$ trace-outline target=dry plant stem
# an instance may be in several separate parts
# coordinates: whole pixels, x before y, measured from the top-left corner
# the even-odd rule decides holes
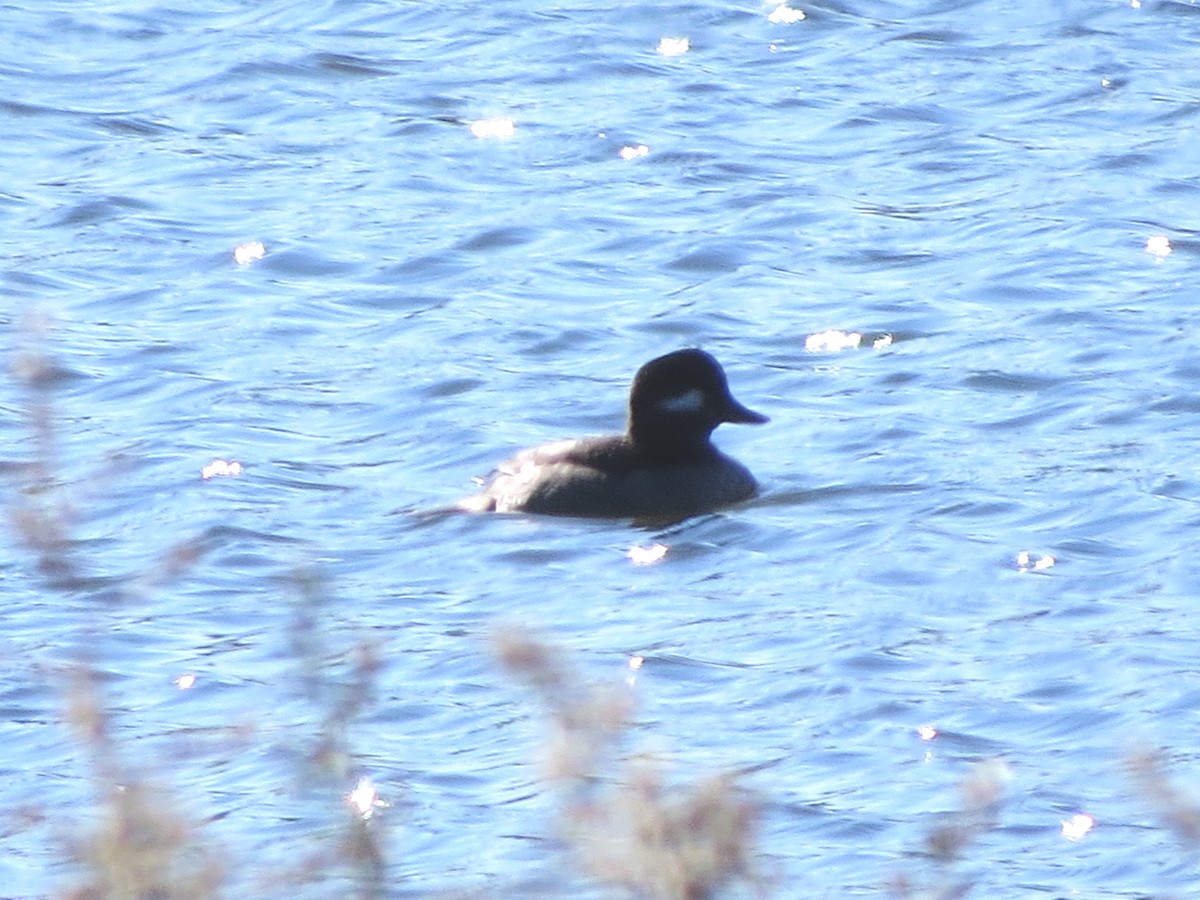
[[[95,784],[103,814],[101,822],[93,832],[75,846],[73,856],[83,864],[86,877],[67,892],[70,897],[91,900],[141,900],[150,896],[167,900],[204,900],[217,897],[224,872],[213,853],[200,845],[198,827],[180,815],[169,793],[149,780],[123,768],[99,689],[99,678],[95,670],[82,661],[74,667],[67,717],[91,752]]]
[[[34,457],[21,466],[20,500],[10,507],[10,521],[14,531],[37,557],[39,572],[51,578],[68,580],[78,575],[70,552],[71,509],[64,497],[59,478],[60,468],[53,396],[54,387],[62,380],[62,370],[39,345],[49,326],[43,321],[28,315],[22,330],[29,344],[15,354],[10,367],[11,378],[24,389],[25,398],[22,410]]]
[[[1172,783],[1167,772],[1163,752],[1151,749],[1142,749],[1129,754],[1125,761],[1126,769],[1146,801],[1166,827],[1171,830],[1183,845],[1193,847],[1200,841],[1200,810],[1193,799],[1182,792]]]
[[[355,719],[371,704],[382,659],[376,643],[362,640],[347,650],[336,649],[329,643],[326,610],[329,585],[311,568],[298,568],[292,572],[286,582],[296,599],[290,630],[292,653],[299,665],[298,678],[306,699],[320,715],[320,726],[307,760],[319,776],[338,789],[353,779],[354,761],[349,733]],[[387,861],[383,846],[387,832],[382,818],[344,801],[338,811],[336,825],[338,837],[332,846],[318,848],[288,880],[293,883],[316,883],[340,871],[349,874],[356,887],[355,896],[371,899],[387,896]]]
[[[658,762],[647,758],[630,760],[620,755],[620,743],[629,730],[632,704],[628,693],[602,690],[582,684],[555,649],[514,629],[498,632],[494,641],[497,654],[508,671],[535,691],[551,717],[553,738],[548,753],[547,777],[560,791],[559,829],[582,870],[596,880],[621,887],[633,896],[655,900],[709,900],[737,880],[764,896],[766,887],[754,867],[758,824],[757,807],[731,776],[722,775],[683,785],[668,786]]]
[[[922,889],[907,873],[900,873],[888,881],[887,890],[893,896],[907,900],[918,898],[925,900],[957,900],[968,895],[973,887],[972,883],[957,876],[952,867],[983,834],[995,827],[1005,784],[1009,778],[1007,766],[1002,761],[986,760],[975,765],[960,783],[961,802],[958,809],[948,814],[926,834],[925,850],[938,867],[933,884]]]
[[[292,572],[286,582],[297,598],[290,630],[293,655],[299,664],[298,681],[302,686],[306,700],[321,714],[321,728],[311,758],[321,771],[338,779],[348,778],[352,765],[348,735],[352,722],[373,702],[375,682],[382,664],[378,646],[370,641],[361,641],[348,650],[331,647],[327,640],[325,609],[329,587],[321,577],[311,569],[301,568]]]
[[[68,896],[82,898],[185,898],[191,900],[216,896],[222,872],[214,857],[199,844],[197,827],[180,814],[168,793],[143,774],[125,767],[114,734],[112,715],[104,695],[103,674],[98,658],[111,591],[104,591],[83,578],[72,529],[74,525],[58,452],[54,391],[66,378],[65,370],[34,342],[43,339],[47,323],[29,318],[23,331],[31,345],[17,353],[11,367],[12,375],[25,390],[24,416],[34,459],[16,468],[22,477],[19,501],[11,506],[14,531],[35,556],[49,590],[90,599],[89,624],[80,631],[73,661],[66,669],[67,680],[64,716],[87,754],[100,816],[91,833],[67,839],[68,849],[81,868],[75,884],[66,890]]]

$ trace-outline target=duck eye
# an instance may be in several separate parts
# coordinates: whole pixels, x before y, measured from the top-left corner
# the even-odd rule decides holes
[[[661,410],[672,412],[700,412],[704,407],[704,393],[698,389],[693,389],[680,394],[665,397],[657,403]]]

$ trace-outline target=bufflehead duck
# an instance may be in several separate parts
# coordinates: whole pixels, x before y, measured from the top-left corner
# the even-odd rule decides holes
[[[562,441],[526,450],[504,463],[482,493],[460,502],[460,508],[473,511],[522,512],[554,515],[664,520],[677,519],[744,500],[756,494],[758,484],[746,467],[717,450],[710,441],[711,432],[722,422],[754,424],[766,423],[768,418],[741,405],[731,394],[724,371],[714,357],[700,349],[686,349],[664,355],[644,364],[635,377],[630,391],[627,433]]]

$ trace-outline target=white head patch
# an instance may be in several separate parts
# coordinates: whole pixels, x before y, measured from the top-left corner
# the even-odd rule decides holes
[[[704,393],[698,389],[692,389],[683,393],[663,398],[657,403],[660,409],[671,412],[700,412],[704,407]]]

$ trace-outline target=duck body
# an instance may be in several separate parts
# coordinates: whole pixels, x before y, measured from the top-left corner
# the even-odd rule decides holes
[[[465,510],[609,518],[676,519],[741,502],[757,493],[757,482],[746,467],[721,452],[711,443],[710,434],[721,422],[764,423],[767,417],[745,408],[732,397],[722,368],[710,354],[693,348],[654,359],[640,369],[631,388],[627,433],[562,441],[528,449],[502,464],[483,492],[460,503]]]

